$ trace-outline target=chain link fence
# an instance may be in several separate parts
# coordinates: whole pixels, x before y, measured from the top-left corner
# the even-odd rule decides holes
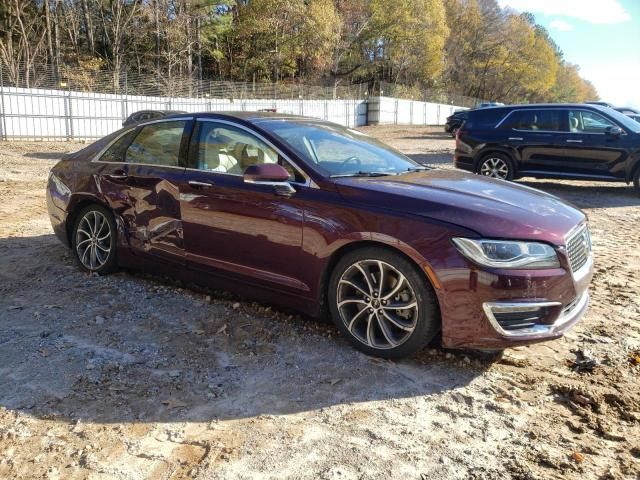
[[[67,140],[99,138],[121,127],[123,121],[132,113],[142,110],[177,110],[189,112],[248,111],[267,110],[319,118],[351,127],[380,123],[419,125],[440,125],[456,108],[476,106],[477,101],[468,97],[418,90],[399,85],[379,83],[334,86],[310,85],[295,83],[278,83],[203,81],[185,77],[165,78],[153,75],[122,73],[65,68],[56,71],[51,66],[37,65],[27,69],[15,68],[0,62],[0,140],[17,139]]]

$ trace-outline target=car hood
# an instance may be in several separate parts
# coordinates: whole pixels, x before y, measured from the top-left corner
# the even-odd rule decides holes
[[[585,220],[585,215],[578,209],[552,195],[514,183],[451,170],[437,169],[427,171],[380,177],[349,177],[336,179],[337,188],[345,200],[354,203],[410,213],[470,229],[487,238],[526,239],[537,240],[562,245],[568,232]]]

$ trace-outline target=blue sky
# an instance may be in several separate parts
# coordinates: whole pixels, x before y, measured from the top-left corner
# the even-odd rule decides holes
[[[580,66],[582,75],[594,83],[602,100],[608,101],[619,106],[634,106],[640,109],[640,0],[498,0],[500,4],[518,11],[528,11],[535,15],[537,22],[545,26],[564,53],[565,59]]]

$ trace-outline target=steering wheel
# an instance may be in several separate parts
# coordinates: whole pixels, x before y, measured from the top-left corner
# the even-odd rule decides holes
[[[352,156],[343,161],[342,163],[342,167],[346,167],[348,163],[352,162],[357,164],[358,168],[361,167],[362,163],[360,159],[358,157]]]

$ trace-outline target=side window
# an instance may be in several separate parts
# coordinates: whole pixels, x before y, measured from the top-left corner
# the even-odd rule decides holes
[[[576,133],[605,133],[608,128],[616,126],[614,123],[602,116],[594,112],[581,110],[571,110],[569,113],[569,123],[570,131]]]
[[[149,164],[167,166],[179,166],[179,155],[183,132],[186,122],[184,121],[173,121],[169,122],[161,122],[145,126],[140,131],[126,151],[125,162],[130,163]]]
[[[522,110],[513,113],[508,120],[508,126],[517,130],[554,132],[563,130],[561,129],[562,110]]]
[[[283,166],[290,174],[290,181],[300,181],[301,177],[291,165],[279,156],[277,152],[260,139],[241,129],[218,123],[199,120],[197,132],[197,151],[195,157],[195,169],[238,175],[242,175],[247,168],[252,165],[267,163],[277,163]]]
[[[100,161],[109,162],[124,162],[126,150],[136,134],[136,129],[134,128],[122,136],[107,149],[100,158]]]

